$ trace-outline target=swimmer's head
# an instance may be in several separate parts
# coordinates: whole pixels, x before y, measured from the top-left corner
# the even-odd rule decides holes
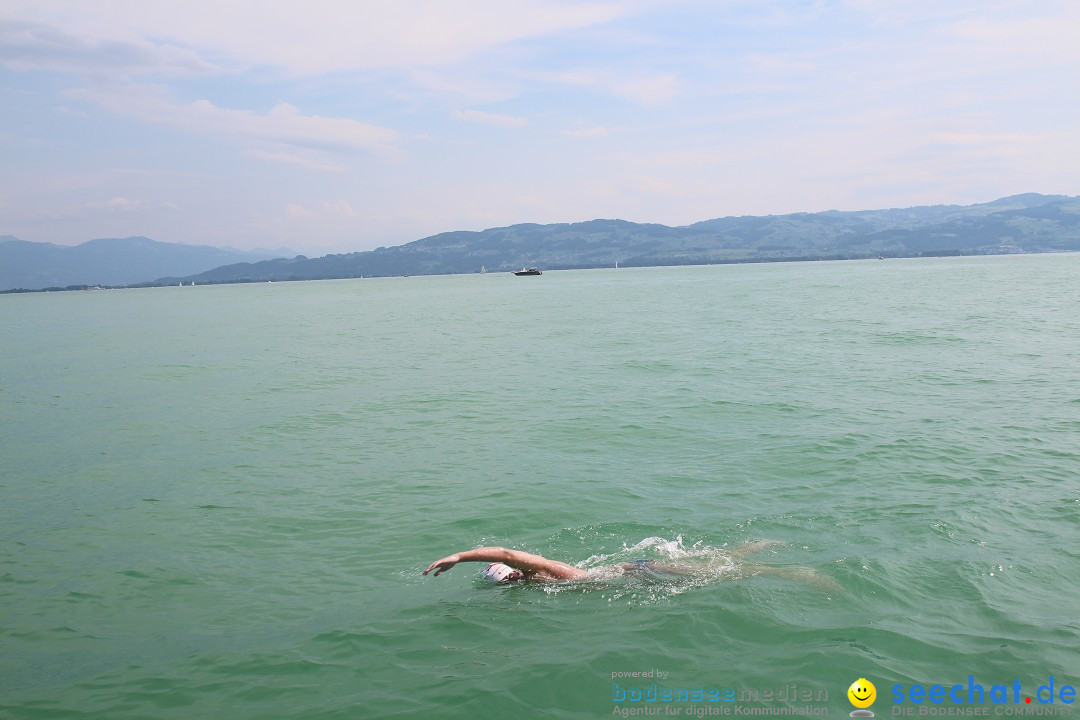
[[[482,572],[482,576],[486,579],[498,583],[506,583],[524,579],[524,574],[519,570],[510,567],[502,563],[490,563]]]

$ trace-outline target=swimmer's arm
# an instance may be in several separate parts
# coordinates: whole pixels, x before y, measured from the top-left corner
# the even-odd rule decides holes
[[[578,579],[587,576],[587,572],[562,562],[547,559],[541,556],[501,547],[482,547],[454,554],[433,562],[422,574],[426,575],[435,569],[435,577],[450,569],[459,562],[500,562],[530,575],[538,573],[556,579]]]

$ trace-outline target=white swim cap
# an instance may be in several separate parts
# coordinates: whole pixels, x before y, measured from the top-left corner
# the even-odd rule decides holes
[[[510,567],[502,563],[491,563],[482,571],[482,575],[485,579],[500,583],[510,582],[523,579],[525,574],[520,571]]]

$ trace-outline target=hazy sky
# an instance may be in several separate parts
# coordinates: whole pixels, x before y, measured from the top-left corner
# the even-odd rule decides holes
[[[163,241],[251,248],[287,246],[313,256],[404,243],[436,232],[513,224],[615,218],[679,225],[720,216],[979,202],[1021,192],[1080,194],[1080,1],[917,0],[525,2],[309,0],[1,0],[0,234],[69,245],[97,237],[144,235]]]

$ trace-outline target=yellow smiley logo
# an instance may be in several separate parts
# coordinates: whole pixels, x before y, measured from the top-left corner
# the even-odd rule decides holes
[[[848,690],[848,697],[853,706],[860,709],[869,707],[876,700],[876,688],[872,683],[864,678],[860,678],[851,685]]]

